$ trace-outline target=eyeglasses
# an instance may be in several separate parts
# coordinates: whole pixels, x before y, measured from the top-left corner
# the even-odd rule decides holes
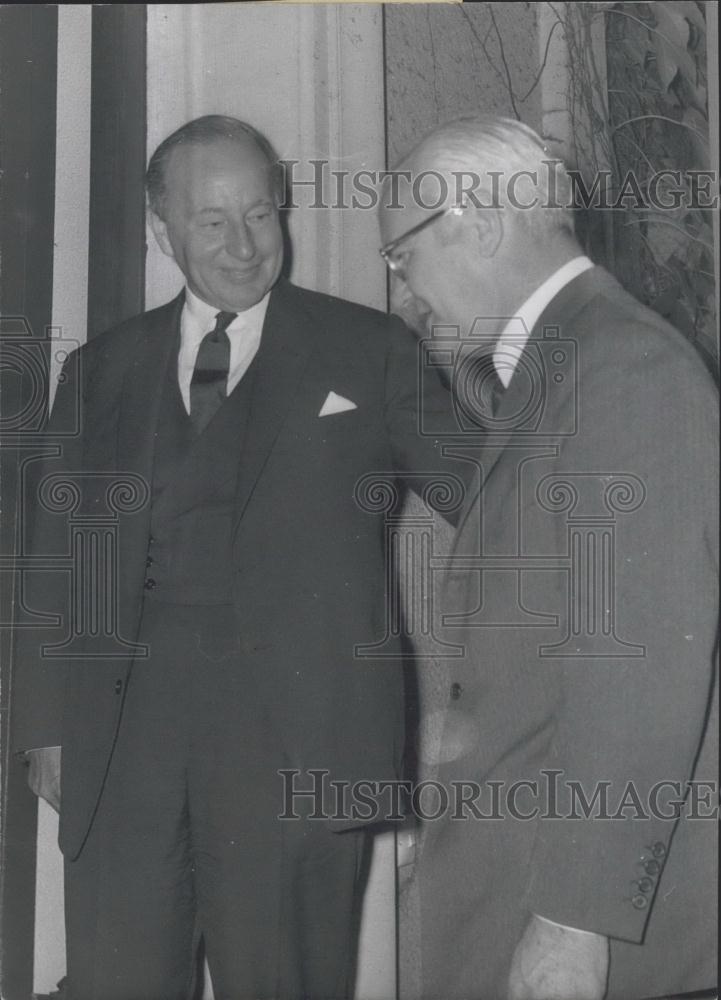
[[[404,263],[403,258],[395,255],[398,246],[412,236],[420,232],[441,218],[449,214],[460,215],[466,206],[450,206],[434,213],[424,220],[401,235],[380,248],[379,252],[384,261],[392,272],[403,278],[404,274]]]

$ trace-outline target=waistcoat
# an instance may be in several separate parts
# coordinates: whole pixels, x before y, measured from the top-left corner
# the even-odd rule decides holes
[[[171,356],[164,381],[155,441],[152,488],[151,528],[145,585],[146,599],[179,604],[200,605],[232,603],[233,576],[237,569],[232,560],[231,545],[234,524],[236,487],[251,404],[256,366],[254,362],[202,432],[196,435],[184,406],[177,378],[177,354],[176,350]],[[208,466],[207,452],[211,445],[216,456],[214,463]],[[187,482],[195,484],[189,501],[184,486]]]

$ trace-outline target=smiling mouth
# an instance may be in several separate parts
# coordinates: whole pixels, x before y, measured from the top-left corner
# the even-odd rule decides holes
[[[228,279],[233,282],[242,282],[250,280],[257,275],[260,265],[255,265],[254,267],[243,270],[227,268],[223,268],[223,272]]]

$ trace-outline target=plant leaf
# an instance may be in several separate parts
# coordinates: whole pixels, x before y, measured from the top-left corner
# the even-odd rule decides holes
[[[656,31],[650,33],[652,45],[657,49],[657,70],[662,84],[667,90],[679,71],[694,88],[697,82],[697,69],[695,60],[687,48],[690,37],[690,26],[684,15],[674,8],[674,4],[659,2],[654,2],[653,9],[657,24]]]

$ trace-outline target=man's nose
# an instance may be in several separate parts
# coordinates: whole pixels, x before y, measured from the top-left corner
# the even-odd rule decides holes
[[[255,245],[251,233],[243,221],[234,224],[230,224],[226,233],[225,249],[232,256],[238,259],[245,260],[252,259],[255,253]]]

